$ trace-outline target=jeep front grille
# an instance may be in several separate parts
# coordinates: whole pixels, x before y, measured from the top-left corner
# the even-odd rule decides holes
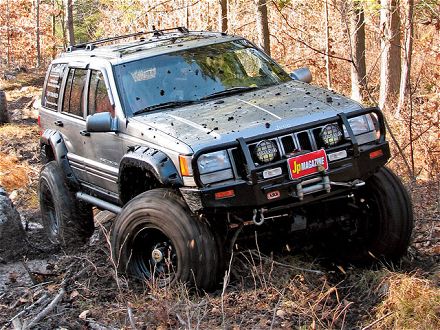
[[[279,152],[277,157],[273,162],[290,157],[296,153],[305,151],[306,152],[318,150],[325,147],[319,136],[323,126],[317,127],[276,137],[268,139],[276,144]],[[245,158],[240,148],[230,148],[230,153],[235,171],[237,177],[245,178],[247,172],[245,167],[246,165]],[[256,144],[260,141],[258,141],[247,144],[255,166],[257,167],[261,165],[255,155],[254,151]]]

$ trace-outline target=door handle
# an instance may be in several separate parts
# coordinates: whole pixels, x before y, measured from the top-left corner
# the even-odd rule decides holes
[[[61,120],[58,120],[54,122],[55,125],[61,127],[63,127],[64,124],[63,123]]]
[[[84,130],[80,131],[80,134],[83,136],[90,136],[90,132],[86,131],[87,130]]]

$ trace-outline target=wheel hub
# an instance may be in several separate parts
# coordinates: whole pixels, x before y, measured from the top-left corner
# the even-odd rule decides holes
[[[161,250],[156,248],[152,252],[152,258],[155,263],[158,263],[162,261],[163,259],[163,254]]]

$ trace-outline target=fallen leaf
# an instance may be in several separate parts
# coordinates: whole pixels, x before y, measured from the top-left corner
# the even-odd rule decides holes
[[[90,310],[85,310],[79,314],[79,318],[83,320],[86,320],[87,316],[90,314]]]

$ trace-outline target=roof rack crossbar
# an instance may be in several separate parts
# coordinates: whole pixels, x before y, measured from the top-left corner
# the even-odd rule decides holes
[[[83,43],[78,44],[68,47],[67,51],[70,52],[76,49],[80,48],[84,48],[88,50],[91,50],[97,45],[109,42],[117,41],[117,40],[140,36],[148,34],[152,34],[155,36],[161,36],[165,34],[163,33],[175,30],[183,34],[190,33],[186,27],[180,27],[164,29],[155,29],[154,26],[152,31],[143,31],[117,36],[100,39],[94,41]]]

